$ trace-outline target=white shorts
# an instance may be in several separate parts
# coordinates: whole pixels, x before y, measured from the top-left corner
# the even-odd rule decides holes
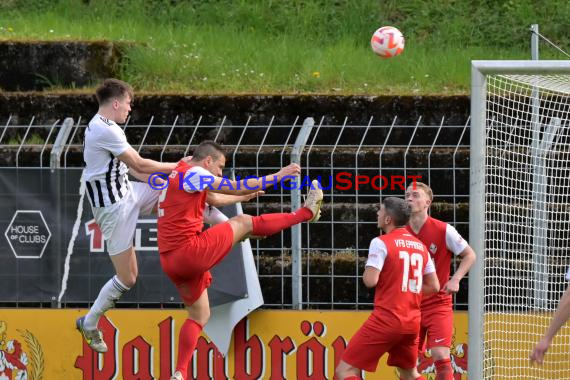
[[[137,182],[131,182],[128,194],[118,202],[106,207],[92,207],[94,217],[101,230],[106,241],[108,254],[112,256],[120,253],[131,247],[133,243],[134,234],[139,215],[149,215],[157,203],[161,191],[151,188],[147,183]]]

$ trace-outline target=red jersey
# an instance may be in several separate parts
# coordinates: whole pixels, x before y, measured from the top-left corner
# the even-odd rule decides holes
[[[421,240],[428,249],[434,262],[438,278],[441,288],[448,282],[450,275],[451,260],[454,253],[449,249],[451,244],[455,250],[455,254],[459,254],[468,245],[454,228],[446,223],[429,216],[417,235],[408,224],[406,228],[409,233]],[[437,294],[424,298],[422,302],[422,308],[435,305],[447,305],[452,306],[452,295],[440,290]]]
[[[367,265],[381,270],[375,292],[374,308],[373,312],[384,325],[385,322],[390,329],[397,329],[402,333],[414,333],[419,331],[421,317],[420,310],[422,285],[424,273],[432,273],[434,270],[426,248],[420,241],[408,233],[405,228],[398,228],[385,235],[380,236],[372,242]]]
[[[203,214],[208,190],[188,192],[183,189],[182,183],[185,173],[193,167],[181,160],[169,177],[169,185],[161,191],[158,206],[158,243],[159,253],[163,253],[181,247],[192,237],[203,230]]]

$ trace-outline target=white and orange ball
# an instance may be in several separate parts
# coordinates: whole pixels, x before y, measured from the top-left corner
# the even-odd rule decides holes
[[[374,53],[381,57],[386,58],[393,57],[401,54],[404,49],[405,40],[403,35],[397,28],[390,26],[383,26],[375,31],[371,39],[371,47]]]

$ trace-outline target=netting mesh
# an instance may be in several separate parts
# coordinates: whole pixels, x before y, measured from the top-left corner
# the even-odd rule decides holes
[[[570,164],[570,75],[495,75],[487,77],[486,116],[485,201],[485,219],[484,300],[484,379],[570,379],[570,328],[564,327],[554,341],[543,367],[531,367],[528,358],[531,349],[544,332],[567,284],[564,277],[570,263]]]

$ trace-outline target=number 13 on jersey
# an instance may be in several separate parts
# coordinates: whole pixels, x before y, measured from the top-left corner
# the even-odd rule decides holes
[[[423,258],[421,254],[417,253],[412,253],[411,255],[406,251],[399,251],[399,258],[403,261],[402,292],[420,293],[422,288],[423,274]],[[410,270],[412,270],[412,278],[410,278]]]

